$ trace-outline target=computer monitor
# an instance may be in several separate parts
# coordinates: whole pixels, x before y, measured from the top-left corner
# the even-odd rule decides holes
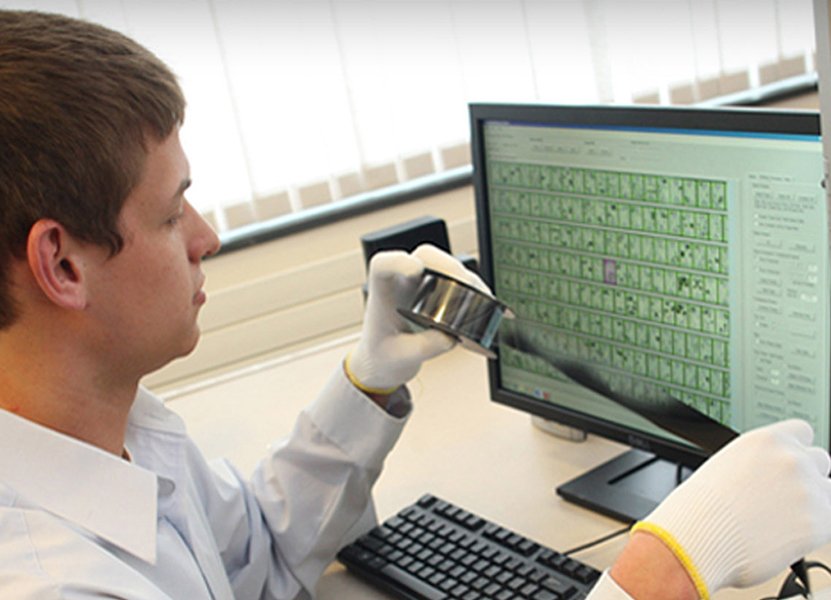
[[[806,111],[648,107],[472,104],[470,110],[481,271],[496,293],[518,315],[513,325],[540,346],[589,369],[616,390],[657,389],[738,432],[794,416],[811,422],[819,444],[828,448],[830,435],[829,230],[818,113]],[[628,522],[645,516],[689,470],[707,459],[709,451],[579,384],[545,359],[500,343],[488,367],[492,400],[573,427],[627,444],[634,450],[557,489],[563,497]]]

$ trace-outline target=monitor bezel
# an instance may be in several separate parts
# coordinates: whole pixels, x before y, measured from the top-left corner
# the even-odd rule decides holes
[[[469,107],[474,189],[480,269],[487,282],[493,282],[493,269],[487,243],[490,231],[489,213],[487,209],[483,124],[488,121],[522,122],[569,126],[649,127],[656,129],[713,130],[820,136],[819,111],[786,109],[673,107],[665,106],[575,105],[489,103],[471,103]],[[525,412],[616,441],[674,462],[692,467],[700,465],[710,455],[704,450],[645,432],[639,431],[562,406],[516,393],[501,387],[498,358],[488,360],[488,377],[491,400]]]

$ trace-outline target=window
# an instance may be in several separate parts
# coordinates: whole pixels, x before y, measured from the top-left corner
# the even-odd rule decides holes
[[[813,70],[814,37],[811,0],[119,0],[0,1],[3,7],[54,11],[93,20],[127,33],[157,53],[179,76],[190,104],[182,139],[191,161],[194,181],[189,197],[222,231],[336,202],[372,190],[469,165],[467,101],[586,103],[631,102],[691,103]]]

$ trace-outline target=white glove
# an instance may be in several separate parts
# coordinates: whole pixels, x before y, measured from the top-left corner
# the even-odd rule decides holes
[[[451,349],[456,342],[453,338],[435,329],[429,329],[414,333],[396,310],[414,295],[425,267],[441,272],[471,285],[490,295],[490,291],[478,276],[464,267],[457,259],[432,245],[421,245],[411,254],[401,251],[390,251],[375,253],[370,262],[368,281],[368,298],[361,338],[345,364],[347,374],[355,385],[367,393],[390,393],[414,377],[424,361]]]
[[[831,464],[828,452],[812,446],[813,430],[805,421],[789,420],[750,431],[730,443],[708,460],[685,482],[677,488],[648,516],[635,529],[654,533],[668,545],[686,568],[703,598],[723,587],[748,587],[769,579],[806,554],[831,540],[831,481],[827,478]]]

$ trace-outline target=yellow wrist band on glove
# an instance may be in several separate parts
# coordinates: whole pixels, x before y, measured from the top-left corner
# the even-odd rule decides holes
[[[347,354],[343,362],[344,371],[347,378],[357,389],[368,395],[375,395],[386,396],[391,394],[400,388],[401,385],[389,388],[374,388],[367,386],[360,382],[360,381],[351,370],[349,364],[350,354]]]
[[[650,533],[659,539],[668,547],[685,569],[691,578],[700,597],[704,600],[709,600],[710,596],[706,584],[694,564],[690,557],[684,549],[670,533],[661,527],[652,523],[644,522],[638,522],[633,527],[631,531],[633,533],[640,531]]]

